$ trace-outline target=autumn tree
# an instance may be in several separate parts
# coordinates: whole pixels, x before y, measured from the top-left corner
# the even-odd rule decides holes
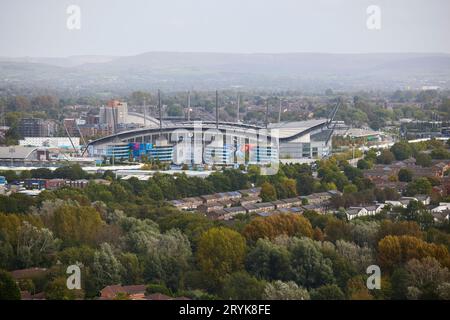
[[[278,215],[273,215],[266,218],[262,217],[258,217],[252,220],[245,228],[243,232],[244,236],[249,240],[255,242],[260,238],[264,238],[273,239],[279,235],[312,237],[313,231],[311,224],[308,219],[298,215],[292,214],[276,214]]]
[[[80,243],[90,244],[95,243],[96,238],[104,223],[99,214],[93,207],[86,206],[64,205],[53,212],[53,216],[49,221],[48,227],[53,231],[56,236],[68,244],[82,244]]]
[[[378,259],[381,266],[389,270],[396,266],[403,264],[412,259],[421,259],[427,257],[433,257],[444,266],[450,266],[450,254],[445,246],[426,242],[415,237],[409,236],[387,236],[378,242]]]
[[[261,186],[261,189],[260,196],[263,202],[268,202],[273,201],[277,199],[277,195],[276,190],[274,186],[268,182],[264,182]]]
[[[227,274],[241,270],[244,264],[246,249],[245,239],[237,232],[225,227],[216,227],[208,230],[201,235],[198,242],[197,253],[197,260],[198,264],[205,276],[216,282],[221,282]]]

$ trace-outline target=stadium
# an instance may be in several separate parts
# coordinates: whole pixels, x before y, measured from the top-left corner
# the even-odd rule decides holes
[[[131,159],[135,161],[146,159],[152,159],[179,164],[234,164],[238,163],[251,164],[265,164],[282,159],[318,159],[328,156],[331,151],[331,138],[333,131],[330,118],[304,121],[272,123],[264,127],[239,123],[190,121],[166,124],[159,127],[143,128],[120,132],[89,142],[87,151],[90,156],[118,159]]]
[[[330,143],[334,128],[333,120],[340,106],[339,101],[332,109],[327,119],[318,119],[302,121],[268,123],[268,104],[266,104],[265,127],[261,126],[246,124],[239,121],[233,122],[219,122],[218,92],[216,90],[216,114],[215,121],[163,121],[162,117],[160,92],[158,90],[158,99],[159,119],[153,118],[149,125],[142,128],[119,132],[89,142],[85,150],[92,157],[101,157],[105,159],[140,161],[157,160],[174,164],[202,165],[200,164],[221,165],[257,164],[262,165],[278,163],[280,159],[292,159],[296,161],[318,159],[328,156],[331,152]],[[148,117],[143,114],[144,124]]]

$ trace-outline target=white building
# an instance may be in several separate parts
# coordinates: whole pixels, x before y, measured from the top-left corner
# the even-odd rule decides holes
[[[71,149],[74,147],[79,150],[80,144],[80,137],[72,137],[72,143],[68,137],[26,137],[18,142],[20,146],[39,147],[61,148],[62,149]],[[72,145],[73,142],[73,147]]]

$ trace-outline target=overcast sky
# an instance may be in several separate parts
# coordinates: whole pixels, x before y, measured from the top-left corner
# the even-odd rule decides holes
[[[51,57],[78,55],[131,55],[151,51],[228,52],[252,53],[257,52],[317,52],[340,53],[393,52],[450,52],[450,1],[444,0],[228,0],[0,0],[0,56],[28,56]],[[369,5],[378,5],[381,10],[381,30],[369,30],[365,24],[368,17],[366,10]],[[66,27],[68,5],[77,4],[81,10],[81,30],[71,30]]]

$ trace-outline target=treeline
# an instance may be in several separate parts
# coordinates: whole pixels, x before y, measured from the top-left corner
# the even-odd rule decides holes
[[[448,225],[440,229],[430,227],[423,229],[415,221],[375,220],[357,220],[349,223],[332,216],[307,212],[303,215],[282,214],[264,218],[242,219],[231,225],[211,221],[199,214],[158,211],[153,218],[134,218],[119,210],[112,210],[100,201],[82,205],[75,201],[57,199],[45,201],[40,208],[34,207],[29,214],[0,214],[1,255],[1,268],[8,270],[31,267],[46,267],[50,270],[39,278],[19,283],[20,289],[32,292],[44,291],[48,299],[95,298],[103,287],[114,284],[147,284],[149,293],[159,292],[173,296],[187,296],[194,299],[441,299],[449,299],[450,264]],[[72,264],[80,264],[82,271],[82,290],[69,291],[65,285],[65,267]],[[366,284],[366,268],[374,264],[382,267],[381,290],[368,290]]]
[[[30,267],[46,267],[49,271],[35,279],[20,282],[6,293],[11,297],[17,297],[18,289],[33,292],[45,292],[47,299],[95,298],[103,287],[114,284],[146,284],[148,293],[160,292],[172,296],[185,296],[195,299],[447,299],[450,295],[450,234],[450,223],[436,224],[426,216],[424,208],[414,202],[403,211],[363,218],[349,222],[341,215],[320,215],[310,210],[301,215],[281,214],[268,217],[239,216],[232,222],[213,221],[197,213],[180,212],[168,205],[164,200],[215,192],[241,189],[253,186],[262,186],[262,197],[274,199],[296,194],[301,195],[335,188],[344,192],[344,196],[362,197],[370,191],[377,192],[361,175],[361,169],[350,167],[346,161],[333,159],[318,162],[318,178],[313,177],[311,167],[307,165],[283,165],[276,176],[261,176],[256,167],[251,167],[244,173],[238,170],[224,170],[204,179],[189,177],[183,174],[173,175],[158,174],[146,181],[133,180],[116,180],[109,174],[105,174],[111,181],[110,185],[90,184],[84,189],[64,188],[52,191],[45,191],[35,198],[12,195],[24,207],[13,210],[0,210],[0,268],[10,271]],[[82,272],[82,290],[67,290],[65,268],[72,264],[80,264]],[[381,290],[368,290],[366,284],[366,268],[373,264],[381,266]],[[2,272],[0,281],[11,284],[9,273]]]

